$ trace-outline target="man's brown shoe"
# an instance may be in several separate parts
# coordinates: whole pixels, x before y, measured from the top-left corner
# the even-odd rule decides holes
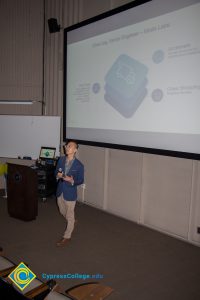
[[[62,247],[68,244],[71,239],[69,238],[65,238],[61,239],[60,241],[58,241],[56,245],[59,247]]]

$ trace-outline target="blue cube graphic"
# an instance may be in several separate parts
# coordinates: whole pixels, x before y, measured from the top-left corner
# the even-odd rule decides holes
[[[147,80],[146,76],[149,69],[143,64],[137,61],[126,54],[121,54],[117,59],[111,67],[105,77],[105,100],[122,115],[127,118],[131,117],[145,97],[147,93],[146,84],[147,86]]]

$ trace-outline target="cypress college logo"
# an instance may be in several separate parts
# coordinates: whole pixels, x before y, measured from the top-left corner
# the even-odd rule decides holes
[[[11,280],[20,290],[24,290],[34,279],[36,276],[22,261],[10,274],[9,276],[8,276]]]

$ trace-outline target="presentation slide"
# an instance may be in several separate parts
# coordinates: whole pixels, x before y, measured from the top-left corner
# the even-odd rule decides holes
[[[145,18],[141,16],[142,21],[109,31],[83,38],[80,31],[80,37],[73,40],[70,36],[73,32],[69,32],[69,39],[67,47],[67,105],[66,118],[67,134],[71,137],[83,140],[121,144],[162,149],[200,153],[200,120],[199,116],[200,108],[200,36],[199,32],[200,24],[200,1],[184,1],[184,6],[155,17]],[[142,15],[142,9],[153,4],[149,3],[131,9],[137,14],[137,8]]]

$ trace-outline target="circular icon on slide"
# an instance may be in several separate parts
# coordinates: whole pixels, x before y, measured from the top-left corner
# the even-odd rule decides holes
[[[162,100],[163,96],[163,91],[160,89],[157,89],[153,90],[153,91],[151,95],[152,96],[152,100],[156,102],[160,102]]]
[[[153,53],[152,58],[153,62],[157,64],[161,63],[164,59],[164,51],[162,50],[157,50]]]
[[[94,93],[96,94],[99,93],[100,89],[100,84],[98,83],[94,83],[92,87],[93,94]]]

